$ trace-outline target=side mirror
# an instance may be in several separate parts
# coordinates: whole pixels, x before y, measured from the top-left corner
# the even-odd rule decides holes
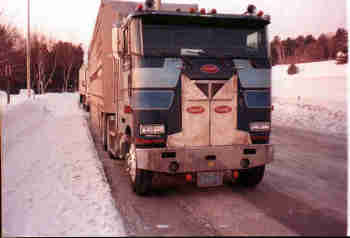
[[[124,48],[124,43],[121,39],[120,34],[121,24],[119,23],[114,23],[112,27],[112,46],[113,56],[116,57],[117,57],[117,55],[123,54]]]

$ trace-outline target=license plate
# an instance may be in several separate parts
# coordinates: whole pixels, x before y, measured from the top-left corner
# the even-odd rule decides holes
[[[219,186],[223,184],[223,173],[219,172],[198,172],[197,175],[197,186],[200,187],[208,187]]]

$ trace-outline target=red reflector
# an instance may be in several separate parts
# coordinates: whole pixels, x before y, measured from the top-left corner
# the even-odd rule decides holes
[[[200,14],[206,14],[206,10],[203,8],[200,9]]]
[[[203,65],[200,69],[201,73],[202,72],[213,74],[219,72],[220,70],[218,66],[211,64],[205,64],[207,65]]]
[[[274,110],[274,106],[272,104],[271,109],[272,112]]]
[[[232,108],[230,106],[224,105],[222,105],[215,108],[215,110],[216,113],[228,113],[232,111]]]
[[[212,9],[210,13],[213,14],[217,14],[217,10],[216,9]]]
[[[135,138],[135,143],[138,144],[157,144],[166,142],[163,140],[165,139],[147,139],[139,138]]]
[[[190,107],[186,109],[187,111],[187,112],[195,114],[199,114],[204,112],[206,110],[201,106],[194,106]]]
[[[264,12],[260,10],[257,14],[257,16],[262,17],[264,13],[262,13]]]
[[[132,108],[129,106],[124,106],[124,113],[125,113],[129,114],[133,112]]]
[[[195,8],[190,8],[189,12],[191,13],[195,13],[196,12]]]

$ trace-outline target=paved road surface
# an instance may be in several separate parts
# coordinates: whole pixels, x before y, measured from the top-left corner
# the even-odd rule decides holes
[[[332,136],[288,128],[274,127],[270,142],[276,144],[275,151],[275,160],[272,164],[268,165],[263,182],[256,189],[249,189],[236,185],[227,184],[221,187],[213,188],[197,188],[189,184],[166,185],[156,188],[149,196],[139,197],[132,192],[124,167],[124,161],[111,160],[107,153],[103,151],[100,140],[95,141],[99,155],[104,165],[105,171],[111,187],[116,206],[124,218],[124,222],[129,235],[139,236],[144,235],[188,236],[261,235],[296,235],[319,236],[333,236],[346,235],[347,164],[347,145],[345,136]]]

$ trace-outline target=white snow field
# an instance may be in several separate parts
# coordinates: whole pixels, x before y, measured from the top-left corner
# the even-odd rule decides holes
[[[320,132],[325,134],[342,135],[346,135],[347,131],[347,105],[346,101],[348,92],[346,78],[347,64],[339,65],[335,64],[335,61],[313,62],[312,63],[296,64],[299,69],[299,73],[294,75],[288,75],[287,72],[288,65],[282,65],[274,66],[272,72],[272,101],[274,108],[272,119],[272,124]]]
[[[120,214],[115,207],[106,178],[84,118],[84,112],[78,106],[78,94],[65,93],[61,94],[52,94],[36,95],[35,99],[27,99],[25,95],[12,95],[13,102],[9,105],[2,105],[5,114],[3,124],[3,152],[4,158],[2,176],[2,233],[6,236],[120,236],[126,235]]]
[[[78,94],[67,93],[59,94],[48,93],[43,95],[35,95],[35,99],[27,99],[27,95],[11,95],[11,104],[6,106],[6,100],[1,100],[5,115],[3,123],[3,145],[4,165],[2,173],[2,230],[4,235],[19,236],[122,236],[126,235],[120,214],[115,208],[114,204],[106,178],[84,118],[85,113],[78,106]],[[298,64],[301,73],[291,76],[286,73],[288,65],[273,66],[273,125],[317,131],[328,134],[341,135],[346,134],[346,65],[336,65],[334,61],[318,62],[319,63]]]

